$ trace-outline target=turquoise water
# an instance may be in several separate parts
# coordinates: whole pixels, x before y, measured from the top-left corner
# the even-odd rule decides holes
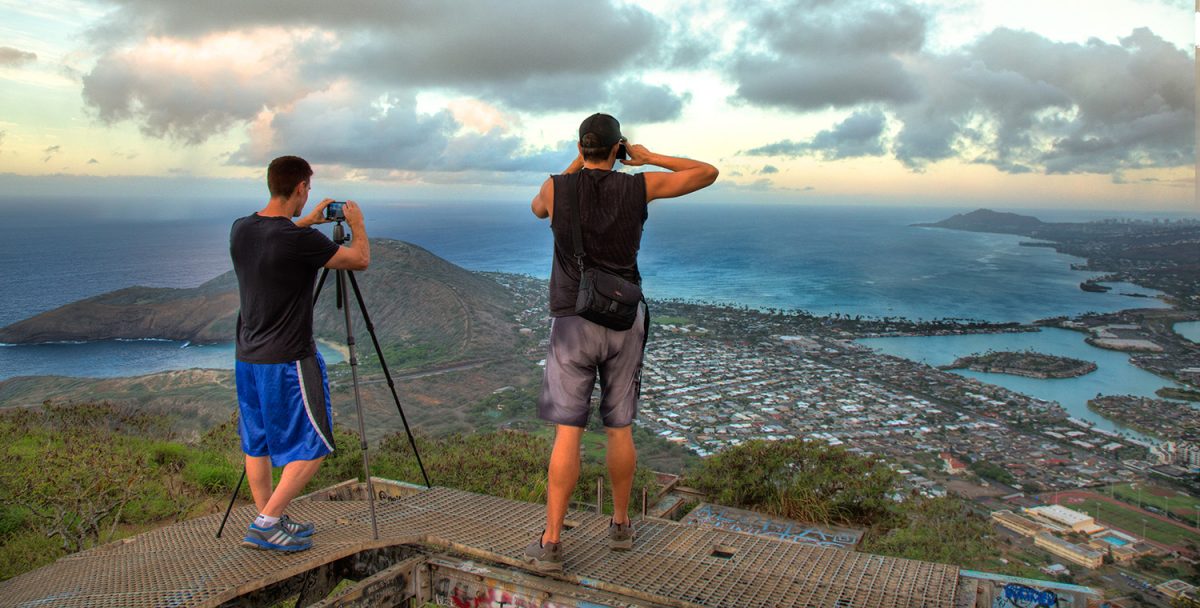
[[[1161,387],[1178,385],[1130,364],[1128,355],[1091,346],[1084,342],[1085,334],[1057,328],[1044,328],[1038,332],[1014,334],[978,334],[958,336],[905,337],[864,339],[859,342],[875,350],[936,366],[949,364],[959,357],[988,350],[1005,351],[1033,350],[1039,352],[1091,361],[1097,364],[1097,371],[1080,377],[1061,379],[1039,379],[1003,374],[983,373],[956,369],[955,373],[1042,399],[1057,401],[1074,417],[1094,422],[1098,428],[1138,435],[1129,429],[1118,425],[1089,410],[1085,403],[1098,395],[1135,395],[1156,398],[1155,391]]]
[[[195,368],[232,369],[234,365],[234,347],[233,343],[206,345],[190,345],[185,342],[162,340],[108,340],[82,343],[61,343],[30,345],[0,345],[0,380],[18,376],[45,375],[64,375],[78,377],[116,377],[141,375],[170,370]],[[319,348],[328,365],[344,361],[341,354],[321,345]]]
[[[1125,540],[1118,537],[1109,535],[1100,539],[1110,544],[1118,547],[1127,545],[1128,541]]]
[[[1120,293],[1158,294],[1124,283],[1107,293],[1082,292],[1078,283],[1099,274],[1072,270],[1070,264],[1082,261],[1045,247],[1019,247],[1022,237],[912,227],[912,223],[936,221],[968,209],[837,207],[749,204],[695,204],[682,199],[652,204],[639,259],[650,298],[684,298],[768,308],[801,309],[816,313],[929,319],[947,317],[1026,322],[1045,317],[1165,305],[1156,298],[1131,298]],[[0,255],[6,262],[0,272],[0,327],[83,298],[130,286],[191,287],[229,270],[228,233],[232,219],[255,210],[261,201],[191,203],[165,200],[138,205],[117,200],[42,200],[28,206],[23,200],[20,232],[0,241]],[[527,203],[446,203],[362,201],[371,236],[404,239],[466,268],[549,276],[552,239],[548,224],[531,216]],[[78,376],[137,375],[165,369],[230,366],[229,346],[179,349],[180,343],[103,342],[94,344],[0,347],[0,378],[26,374],[54,374]],[[1112,214],[1046,211],[1036,212],[1042,219],[1056,221],[1100,219]]]
[[[1173,326],[1174,331],[1189,340],[1196,343],[1200,343],[1200,321],[1195,321],[1193,322],[1188,322],[1178,323]]]

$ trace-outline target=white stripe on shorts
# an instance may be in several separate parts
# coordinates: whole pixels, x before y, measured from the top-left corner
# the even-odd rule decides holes
[[[304,377],[299,359],[295,364],[301,392],[306,414],[313,428],[327,448],[331,451],[334,449],[322,432],[314,417],[305,387]]]

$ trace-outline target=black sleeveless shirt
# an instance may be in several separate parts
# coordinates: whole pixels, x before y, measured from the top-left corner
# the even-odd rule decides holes
[[[584,169],[576,173],[552,176],[554,191],[552,230],[554,235],[554,252],[549,291],[551,317],[574,316],[580,275],[575,257],[567,196],[576,197],[575,210],[580,213],[585,267],[602,269],[634,282],[641,281],[637,260],[644,223],[647,218],[645,175],[591,169]]]

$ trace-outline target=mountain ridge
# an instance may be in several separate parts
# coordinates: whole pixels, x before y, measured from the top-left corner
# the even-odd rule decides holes
[[[912,224],[919,227],[934,227],[968,231],[1011,234],[1030,236],[1038,229],[1047,225],[1036,217],[1007,212],[999,212],[983,208],[968,213],[958,214],[938,222]]]
[[[516,344],[515,305],[510,291],[490,278],[457,266],[418,246],[390,239],[373,239],[371,269],[354,274],[381,345],[386,348],[419,345],[447,360],[509,351]],[[236,278],[232,270],[192,288],[163,288],[134,286],[83,299],[0,328],[0,342],[18,344],[115,339],[171,339],[202,343],[233,342],[239,303]],[[343,313],[336,308],[333,273],[328,276],[315,309],[314,337],[336,343],[345,343],[346,335]],[[356,302],[350,298],[356,334],[367,333]]]

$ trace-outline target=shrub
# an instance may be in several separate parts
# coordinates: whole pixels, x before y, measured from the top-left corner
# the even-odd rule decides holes
[[[869,525],[889,516],[894,506],[891,496],[898,482],[898,476],[878,459],[852,454],[841,447],[832,447],[819,442],[795,439],[780,441],[754,440],[732,447],[702,461],[696,472],[688,477],[688,483],[707,494],[710,500],[725,505],[748,508],[801,521],[849,525]]]

